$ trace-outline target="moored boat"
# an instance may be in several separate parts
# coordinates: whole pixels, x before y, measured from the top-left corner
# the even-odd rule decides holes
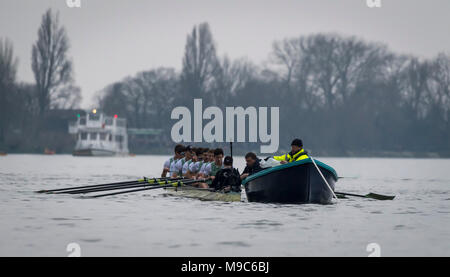
[[[74,156],[127,156],[129,152],[128,149],[128,137],[126,125],[126,120],[115,115],[113,117],[107,116],[94,108],[92,112],[88,112],[84,115],[77,115],[77,120],[69,123],[69,133],[74,135],[76,143],[73,153]]]
[[[55,151],[48,148],[45,148],[44,150],[44,154],[47,155],[54,155],[56,152]]]
[[[248,177],[243,182],[248,202],[282,203],[307,203],[328,204],[332,202],[332,193],[320,175],[314,164],[310,158],[266,169]],[[335,183],[338,179],[336,171],[331,167],[320,161],[314,160],[334,192]]]

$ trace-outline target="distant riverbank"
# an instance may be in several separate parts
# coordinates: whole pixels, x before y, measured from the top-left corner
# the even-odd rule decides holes
[[[445,159],[450,158],[450,152],[420,152],[404,151],[400,152],[390,151],[352,151],[338,152],[340,153],[329,151],[307,151],[315,157],[338,157],[346,158],[344,157],[365,158],[422,158],[437,159],[441,158]],[[163,148],[155,149],[157,148],[144,151],[135,152],[130,149],[130,155],[172,155],[172,150],[168,148]],[[9,152],[0,150],[0,157],[10,154],[41,154],[46,155],[45,151],[24,152],[14,151]],[[233,155],[243,156],[247,153],[253,150],[233,150]],[[272,155],[270,154],[260,154],[255,152],[259,157],[264,158]],[[226,156],[230,154],[228,147],[223,147]],[[73,154],[70,152],[57,152],[56,150],[55,154]],[[276,153],[284,153],[290,150],[281,150]]]

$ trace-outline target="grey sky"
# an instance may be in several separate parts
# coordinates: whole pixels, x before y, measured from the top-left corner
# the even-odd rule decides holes
[[[258,64],[267,59],[273,40],[319,32],[336,32],[347,35],[356,35],[367,40],[383,42],[389,45],[391,49],[397,52],[413,54],[423,57],[433,57],[439,52],[450,53],[450,0],[382,0],[382,8],[368,8],[365,0],[184,0],[81,0],[82,8],[68,8],[65,0],[0,0],[0,37],[7,37],[14,43],[15,53],[19,58],[18,80],[33,81],[31,69],[31,48],[37,37],[37,30],[43,13],[50,7],[60,12],[60,19],[66,28],[71,42],[70,55],[73,59],[77,84],[82,88],[83,98],[83,106],[87,107],[93,103],[93,94],[107,85],[142,70],[160,66],[168,66],[180,69],[186,36],[195,24],[206,21],[210,23],[220,56],[227,53],[232,58],[246,57]]]

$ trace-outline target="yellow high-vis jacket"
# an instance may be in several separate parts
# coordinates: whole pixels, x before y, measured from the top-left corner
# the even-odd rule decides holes
[[[273,158],[278,161],[285,161],[290,163],[291,162],[297,161],[309,158],[303,148],[301,150],[293,155],[292,155],[289,153],[279,156],[274,156]]]

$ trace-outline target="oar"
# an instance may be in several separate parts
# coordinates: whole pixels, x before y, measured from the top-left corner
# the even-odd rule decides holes
[[[192,183],[199,182],[203,182],[206,180],[204,179],[200,179],[198,180],[192,180],[187,182],[183,182],[177,181],[179,182],[172,182],[175,183],[170,185],[156,186],[148,187],[137,189],[128,190],[111,193],[97,195],[86,197],[89,198],[97,198],[101,197],[110,196],[121,194],[136,192],[148,190],[156,189],[173,187],[177,187],[182,185],[186,185]]]
[[[172,178],[148,178],[144,177],[144,178],[136,180],[112,183],[93,185],[84,186],[72,187],[68,187],[59,189],[45,190],[35,191],[38,193],[51,193],[56,192],[73,190],[89,188],[104,187],[120,185],[125,185],[139,183],[145,182],[149,180],[167,180]],[[174,178],[177,179],[181,179],[179,178]]]
[[[162,186],[159,186],[155,187],[155,186],[144,188],[130,190],[122,191],[111,193],[97,195],[91,196],[86,197],[88,198],[97,198],[101,197],[110,196],[127,193],[137,192],[142,191],[155,189],[164,188],[173,187],[173,185],[166,185]]]
[[[337,202],[338,198],[326,179],[323,175],[321,171],[317,165],[313,157],[309,155],[309,157],[317,170],[320,175],[325,183],[327,187],[331,193],[332,195],[336,200]]]
[[[373,193],[371,193],[364,195],[355,194],[349,193],[337,192],[335,193],[340,195],[347,196],[352,196],[365,198],[369,198],[379,200],[392,200],[396,197],[394,196],[390,196]]]
[[[57,192],[55,192],[55,194],[59,194],[63,193],[68,194],[78,194],[94,192],[113,190],[118,190],[132,188],[140,187],[155,186],[170,184],[172,184],[178,181],[174,180],[174,181],[170,180],[160,181],[155,182],[152,180],[147,181],[149,182],[144,183],[140,183],[124,185],[111,186],[105,187],[93,188],[76,190]],[[192,179],[187,179],[190,180]]]

